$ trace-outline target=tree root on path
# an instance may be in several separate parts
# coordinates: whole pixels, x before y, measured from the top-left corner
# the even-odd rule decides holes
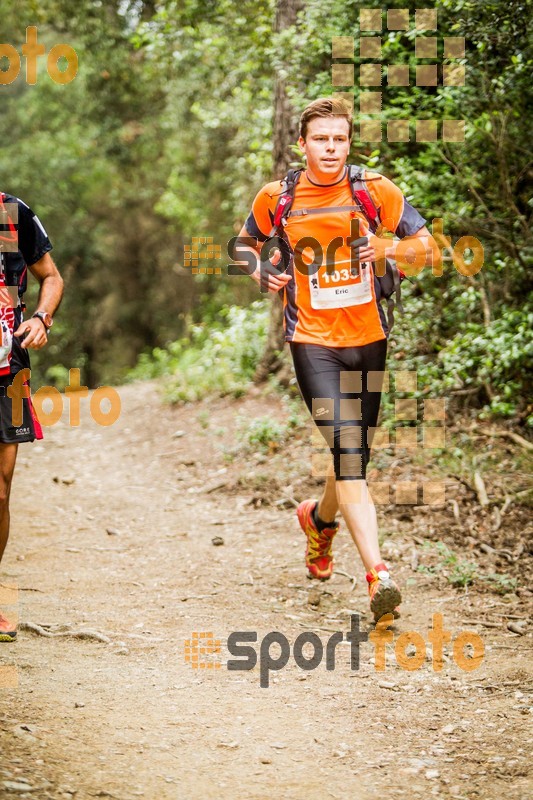
[[[356,576],[350,574],[344,571],[337,569],[336,568],[335,573],[335,574],[344,576],[345,577],[349,579],[352,584],[351,589],[352,592],[355,589],[357,580]]]
[[[474,430],[481,432],[482,435],[492,437],[504,437],[510,439],[523,448],[530,451],[533,450],[533,443],[513,431],[507,430],[497,430],[491,429],[485,430],[475,425]]]
[[[20,630],[25,630],[47,638],[67,637],[74,638],[94,640],[107,644],[111,642],[109,638],[103,634],[97,631],[89,629],[83,629],[73,630],[68,626],[62,626],[65,630],[55,631],[46,630],[47,628],[36,623],[27,622],[20,622],[18,626]]]

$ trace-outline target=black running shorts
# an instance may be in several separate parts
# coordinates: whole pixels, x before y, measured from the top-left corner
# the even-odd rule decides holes
[[[387,349],[387,338],[358,347],[335,348],[318,345],[291,342],[291,349],[297,381],[304,400],[312,415],[314,421],[332,453],[336,479],[341,480],[361,480],[366,478],[366,471],[369,460],[373,429],[377,424]]]
[[[30,397],[22,396],[27,391],[21,391],[21,396],[19,400],[15,400],[18,406],[19,415],[21,411],[21,419],[13,418],[16,411],[13,407],[13,399],[7,395],[7,389],[13,382],[14,374],[0,377],[0,443],[14,443],[29,442],[43,438],[42,429],[34,410]],[[29,386],[27,389],[29,395]]]

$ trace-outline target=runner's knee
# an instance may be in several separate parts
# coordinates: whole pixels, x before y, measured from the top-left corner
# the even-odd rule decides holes
[[[0,480],[0,510],[4,509],[8,506],[9,502],[9,496],[10,486],[4,482]]]

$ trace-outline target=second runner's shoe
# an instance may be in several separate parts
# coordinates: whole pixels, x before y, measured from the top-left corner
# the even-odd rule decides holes
[[[17,631],[15,627],[0,613],[0,642],[11,642],[15,640],[17,635]]]
[[[384,563],[380,563],[368,573],[366,575],[366,579],[369,585],[370,608],[373,613],[376,623],[384,614],[393,614],[395,618],[400,617],[397,608],[401,601],[401,594],[399,588],[390,576],[388,569]]]
[[[335,522],[332,526],[319,531],[313,519],[313,513],[318,502],[314,500],[305,500],[297,507],[297,514],[300,525],[307,538],[307,545],[305,561],[310,577],[325,580],[329,579],[333,572],[332,541],[339,528],[339,523]]]

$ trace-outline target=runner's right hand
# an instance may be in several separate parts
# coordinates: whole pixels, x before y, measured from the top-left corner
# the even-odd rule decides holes
[[[269,262],[263,262],[250,276],[260,287],[263,291],[267,291],[271,293],[277,293],[286,286],[288,282],[292,280],[292,276],[286,272],[280,272],[277,266],[281,260],[281,252],[276,249]]]

